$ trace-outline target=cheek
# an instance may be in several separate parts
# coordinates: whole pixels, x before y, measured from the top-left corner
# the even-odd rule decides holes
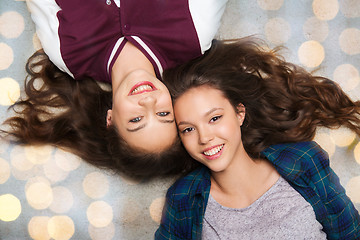
[[[135,117],[136,113],[134,113],[135,105],[126,101],[121,101],[114,103],[113,106],[112,110],[113,112],[113,117],[116,122],[120,124],[121,123],[126,124],[131,118]]]
[[[170,94],[163,93],[159,99],[158,98],[158,103],[161,105],[166,107],[169,108],[173,109],[172,104],[172,102]]]
[[[181,140],[185,148],[189,154],[193,157],[195,156],[193,156],[196,152],[196,144],[195,140],[196,141],[194,137],[192,136],[188,136],[184,137],[181,137]]]
[[[222,136],[223,138],[228,139],[236,140],[241,139],[241,128],[238,122],[232,121],[234,122],[228,122],[227,124],[223,124],[222,126],[217,129],[218,134]]]

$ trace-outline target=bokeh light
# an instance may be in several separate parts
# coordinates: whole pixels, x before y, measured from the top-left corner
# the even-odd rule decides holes
[[[342,50],[344,52],[347,54],[351,55],[355,55],[360,53],[360,30],[356,28],[349,28],[347,29],[346,29],[340,34],[339,39],[339,43]]]
[[[17,12],[13,11],[8,11],[10,12],[6,12],[1,15],[0,16],[0,34],[7,38],[11,39],[16,38],[20,36],[24,30],[24,25],[25,27],[23,16]]]
[[[44,216],[33,216],[29,222],[28,227],[28,231],[31,238],[35,240],[49,240],[50,238],[48,231],[48,228],[47,228],[50,217]]]
[[[298,53],[299,59],[302,64],[307,67],[312,68],[319,66],[325,58],[325,54],[323,46],[318,42],[313,40],[309,40],[311,41],[304,42],[300,47],[298,51]]]
[[[107,203],[103,201],[96,201],[92,203],[91,203],[87,210],[87,217],[89,221],[93,226],[98,227],[100,228],[105,227],[110,224],[113,218],[113,210],[111,206]]]
[[[0,158],[0,184],[4,184],[9,178],[10,176],[10,166],[7,161],[3,160],[5,159]]]
[[[360,203],[360,190],[359,192],[360,186],[360,176],[358,176],[350,179],[346,186],[346,192],[350,199],[355,203]]]
[[[163,197],[159,198],[157,198],[153,200],[150,206],[149,210],[151,218],[157,223],[160,224],[161,216],[162,216],[162,212],[165,202],[165,198]]]
[[[330,20],[336,17],[337,14],[339,10],[339,7],[338,0],[314,0],[312,5],[315,16],[321,20]]]
[[[0,195],[0,220],[7,222],[13,221],[17,219],[21,213],[22,209],[20,201],[18,198],[11,194],[3,194],[5,195]]]
[[[20,87],[19,85],[14,79],[10,78],[1,78],[0,81],[0,105],[8,106],[13,104],[20,96]],[[0,50],[1,52],[1,48],[0,46]],[[1,69],[1,65],[0,67]]]
[[[49,219],[48,226],[48,232],[51,238],[55,240],[66,240],[70,239],[73,235],[75,231],[75,227],[73,221],[70,217],[63,215],[59,216],[54,216]]]
[[[6,44],[1,42],[0,43],[0,70],[3,70],[8,69],[13,62],[14,58],[14,54],[12,48]],[[2,95],[2,94],[0,95],[1,97]]]
[[[94,172],[90,173],[84,178],[83,183],[83,189],[86,194],[87,195],[92,198],[95,199],[103,197],[108,191],[109,187],[109,183],[106,176],[102,173],[98,172]]]

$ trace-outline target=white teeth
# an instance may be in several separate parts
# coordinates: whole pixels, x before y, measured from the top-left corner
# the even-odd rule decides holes
[[[216,147],[210,150],[204,152],[205,155],[210,156],[217,154],[223,147],[225,145],[221,145],[221,146]]]
[[[149,85],[142,85],[134,89],[131,93],[134,94],[138,92],[144,91],[147,90],[152,90],[153,88]]]

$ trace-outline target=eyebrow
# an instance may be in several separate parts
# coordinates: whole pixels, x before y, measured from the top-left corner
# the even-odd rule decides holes
[[[218,110],[223,110],[223,108],[213,108],[211,109],[202,116],[207,116]],[[191,124],[191,123],[186,121],[182,121],[178,123],[178,126],[182,125]]]
[[[127,131],[131,132],[135,132],[140,130],[146,127],[147,124],[145,124],[147,123],[143,124],[133,129],[129,128],[126,128]],[[176,120],[174,119],[170,120],[158,120],[159,122],[166,123],[172,123]]]

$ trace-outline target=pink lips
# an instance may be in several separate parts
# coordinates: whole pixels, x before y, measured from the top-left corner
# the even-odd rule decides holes
[[[223,144],[219,145],[218,145],[207,149],[203,151],[203,156],[209,160],[213,160],[216,159],[221,156],[222,153],[225,146],[223,146],[221,150],[217,153],[213,155],[209,156],[204,154],[204,152],[208,151],[217,147],[221,146]]]
[[[128,96],[133,95],[141,94],[141,93],[154,91],[158,89],[152,84],[153,83],[146,81],[142,81],[144,82],[140,82],[134,85],[131,89],[128,95]],[[152,87],[152,89],[151,90],[147,89],[148,90],[139,91],[135,93],[132,93],[135,89],[143,85],[148,85]]]

